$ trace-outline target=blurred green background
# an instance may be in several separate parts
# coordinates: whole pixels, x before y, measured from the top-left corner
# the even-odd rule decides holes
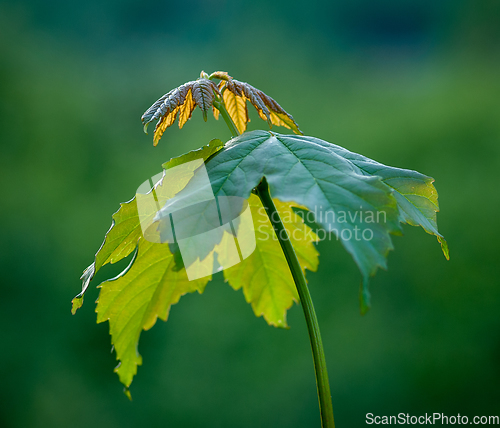
[[[193,0],[148,3],[137,0],[88,0],[84,2],[21,0],[0,3],[0,179],[2,183],[0,333],[0,427],[316,427],[320,424],[311,354],[301,307],[294,306],[287,315],[291,330],[274,329],[253,315],[250,306],[217,275],[203,295],[186,295],[171,311],[170,320],[141,335],[140,350],[144,361],[131,387],[133,402],[127,400],[116,375],[107,324],[95,324],[96,285],[121,271],[128,262],[103,268],[94,280],[83,307],[74,317],[70,313],[70,300],[80,289],[79,275],[92,261],[119,203],[130,199],[141,182],[160,171],[161,162],[207,143],[212,138],[230,139],[228,128],[211,118],[204,124],[199,109],[182,131],[172,126],[155,149],[150,135],[143,134],[139,116],[162,94],[206,71],[224,70],[268,93],[293,115],[303,131],[390,165],[415,169],[435,178],[440,197],[439,228],[450,244],[451,260],[446,262],[435,239],[421,229],[405,226],[405,237],[394,237],[395,251],[389,255],[389,270],[379,272],[372,282],[372,309],[364,318],[358,314],[359,271],[337,241],[320,243],[320,271],[307,275],[325,343],[337,426],[364,427],[366,413],[382,415],[438,413],[469,415],[500,415],[499,217],[500,119],[500,4],[497,0],[389,1],[350,0],[321,2]],[[266,127],[254,113],[250,129]]]

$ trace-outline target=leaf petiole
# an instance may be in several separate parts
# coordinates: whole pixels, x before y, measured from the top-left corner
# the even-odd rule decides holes
[[[240,134],[231,118],[230,117],[228,113],[223,100],[222,100],[217,96],[216,95],[213,102],[213,106],[218,109],[220,113],[227,125],[233,137],[240,135]]]
[[[335,428],[329,382],[323,346],[318,323],[312,300],[307,285],[304,275],[299,263],[297,256],[289,238],[288,233],[283,224],[270,194],[267,182],[264,177],[255,190],[265,208],[288,264],[298,291],[305,317],[311,344],[316,377],[317,388],[322,425],[323,428]]]

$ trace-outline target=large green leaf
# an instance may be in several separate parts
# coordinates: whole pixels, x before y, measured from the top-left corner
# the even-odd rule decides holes
[[[213,192],[217,196],[237,196],[248,198],[253,190],[265,176],[272,196],[286,202],[293,201],[305,207],[315,214],[314,220],[328,231],[333,232],[355,259],[365,279],[374,274],[378,266],[386,267],[386,254],[392,247],[389,233],[400,233],[398,207],[391,188],[384,184],[379,176],[369,176],[360,173],[358,168],[349,160],[329,148],[327,143],[319,144],[309,137],[282,135],[264,131],[256,131],[246,133],[229,141],[223,150],[210,160],[206,166]],[[365,228],[369,228],[370,233],[364,233],[368,237],[374,236],[369,240],[353,239],[357,232],[359,236]],[[194,192],[190,182],[180,194]],[[376,222],[379,213],[384,213],[383,221]],[[162,218],[163,208],[157,218]],[[368,218],[370,223],[363,222]]]
[[[361,307],[363,313],[369,308],[368,280],[376,271],[378,267],[386,268],[386,256],[393,247],[389,234],[401,234],[400,221],[422,225],[429,233],[433,233],[444,243],[443,250],[447,256],[446,242],[437,231],[435,216],[437,209],[437,194],[432,184],[432,179],[414,171],[386,166],[327,142],[313,137],[279,134],[267,131],[253,131],[234,138],[227,143],[222,151],[207,162],[206,166],[214,196],[237,196],[248,198],[253,189],[266,177],[272,197],[286,202],[293,201],[307,208],[314,216],[314,220],[328,232],[332,232],[354,259],[362,274]],[[195,190],[190,182],[182,192],[189,194]],[[156,218],[162,220],[164,207]]]
[[[398,204],[400,216],[400,221],[415,226],[421,226],[428,233],[436,236],[441,245],[445,257],[449,260],[449,252],[447,243],[443,236],[438,232],[436,214],[439,210],[438,201],[438,193],[433,185],[434,179],[416,171],[387,166],[359,154],[351,152],[340,146],[329,143],[313,137],[306,138],[329,149],[349,160],[357,167],[360,174],[371,176],[380,176],[385,184],[394,190],[394,196]]]

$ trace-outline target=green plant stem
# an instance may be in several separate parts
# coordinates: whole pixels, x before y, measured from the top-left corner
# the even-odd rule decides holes
[[[220,100],[214,99],[213,104],[219,111],[221,115],[226,123],[233,137],[240,135],[240,134],[229,115],[226,108],[224,103],[223,100]]]
[[[287,232],[283,224],[269,192],[267,181],[264,177],[260,184],[255,189],[269,217],[284,253],[295,283],[304,312],[312,350],[316,379],[322,425],[323,428],[335,428],[331,396],[325,357],[319,326],[311,297],[307,285],[305,278]],[[224,119],[234,138],[240,134],[230,116],[227,111],[223,100],[218,97],[214,99],[213,105],[217,108]]]
[[[265,208],[285,256],[295,282],[303,309],[305,317],[311,345],[314,363],[321,418],[323,428],[335,428],[330,389],[323,346],[318,323],[312,300],[307,285],[304,275],[291,242],[270,194],[267,182],[264,178],[255,190]]]

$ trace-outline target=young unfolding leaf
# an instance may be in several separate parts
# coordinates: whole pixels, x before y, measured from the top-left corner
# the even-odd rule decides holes
[[[255,107],[260,117],[271,125],[283,126],[298,134],[302,134],[297,124],[291,115],[286,112],[275,100],[246,82],[243,82],[233,79],[226,82],[225,87],[222,88],[224,99],[227,105],[226,99],[230,101],[231,105],[236,106],[229,110],[230,116],[237,126],[240,133],[246,131],[246,124],[249,120],[246,105],[247,100]],[[243,109],[242,105],[245,105],[245,109]],[[225,95],[229,91],[230,94]]]
[[[223,99],[227,110],[229,115],[240,133],[245,132],[249,118],[246,100],[245,96],[238,96],[233,92],[229,90],[223,91]]]
[[[219,79],[225,81],[232,79],[232,78],[227,72],[221,71],[217,71],[215,72],[214,72],[207,78],[212,79],[214,78]]]
[[[157,145],[165,130],[174,123],[179,113],[179,129],[183,126],[191,116],[196,106],[199,106],[202,111],[205,122],[207,119],[207,113],[212,107],[214,97],[214,93],[221,95],[216,85],[213,81],[201,76],[198,80],[188,82],[172,90],[163,96],[152,105],[143,115],[141,119],[146,133],[149,123],[155,120],[159,120],[155,128],[154,137],[154,145]]]
[[[153,121],[158,120],[154,134],[154,145],[157,145],[165,130],[173,124],[179,114],[179,128],[183,127],[190,118],[195,107],[199,106],[202,111],[204,120],[206,121],[208,111],[212,108],[215,119],[219,118],[219,111],[214,105],[214,97],[222,98],[229,114],[241,134],[245,131],[249,119],[246,101],[248,101],[256,108],[259,115],[262,119],[268,122],[270,127],[274,125],[281,126],[291,129],[298,134],[302,134],[292,116],[285,111],[275,100],[247,83],[236,80],[223,71],[216,71],[209,76],[202,71],[199,80],[188,82],[170,91],[155,102],[143,115],[141,119],[146,133],[149,124]],[[220,79],[220,84],[216,85],[211,79]]]

